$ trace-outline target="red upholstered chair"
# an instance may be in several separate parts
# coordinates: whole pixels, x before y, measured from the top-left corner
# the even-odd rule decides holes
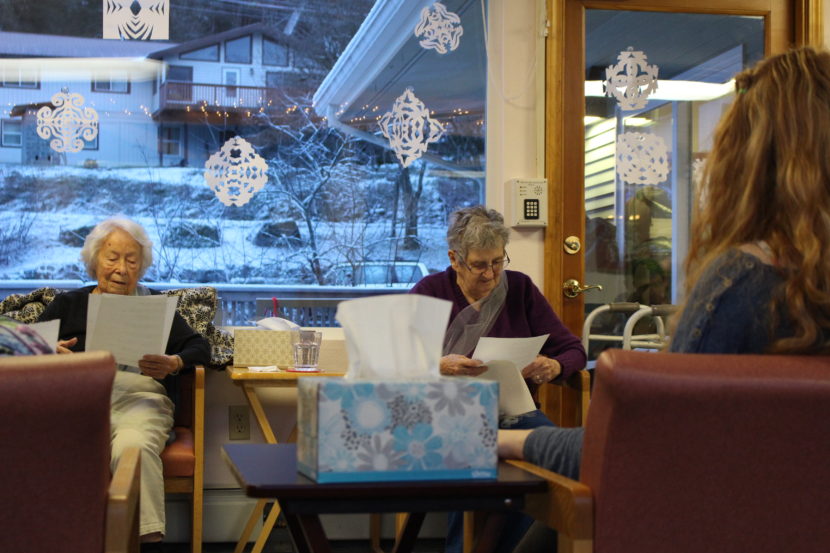
[[[191,503],[191,552],[200,553],[202,549],[204,440],[205,368],[198,365],[193,372],[180,375],[180,394],[175,416],[174,428],[176,439],[168,445],[162,453],[163,469],[166,493],[181,493],[190,495]]]
[[[670,354],[609,350],[600,357],[586,425],[580,482],[572,481],[525,462],[515,463],[550,479],[550,492],[529,504],[527,511],[560,532],[560,553],[575,551],[610,553],[732,553],[826,552],[830,543],[830,467],[830,357]]]
[[[0,402],[3,414],[0,426],[0,551],[65,552],[138,552],[139,450],[131,448],[122,458],[114,475],[110,475],[110,396],[116,366],[111,355],[104,351],[68,355],[52,355],[0,357]]]

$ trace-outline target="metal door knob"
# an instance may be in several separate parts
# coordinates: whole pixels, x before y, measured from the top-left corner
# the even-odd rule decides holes
[[[602,290],[602,285],[591,285],[581,286],[578,280],[574,279],[568,279],[563,284],[563,294],[569,298],[574,298],[585,291],[593,289]]]

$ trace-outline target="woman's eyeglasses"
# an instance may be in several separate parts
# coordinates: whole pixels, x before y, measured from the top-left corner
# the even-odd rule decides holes
[[[469,271],[475,275],[481,275],[491,269],[494,274],[503,270],[510,262],[509,256],[505,252],[505,256],[501,259],[494,260],[492,263],[480,262],[476,262],[469,264],[465,261],[462,255],[457,251],[455,251],[460,263]]]

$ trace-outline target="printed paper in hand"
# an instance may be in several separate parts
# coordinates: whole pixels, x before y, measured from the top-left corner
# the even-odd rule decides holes
[[[503,338],[481,337],[472,358],[482,361],[489,369],[478,377],[499,382],[499,412],[508,416],[515,416],[535,410],[536,406],[521,373],[522,369],[533,361],[547,339],[549,335],[545,334],[540,336],[528,338]]]
[[[129,296],[109,294],[90,294],[87,321],[86,351],[106,350],[112,353],[117,363],[137,367],[140,359],[147,354],[164,354],[173,320],[177,303],[177,297],[162,295],[140,296]]]
[[[59,335],[60,319],[56,319],[48,321],[33,323],[26,325],[39,334],[49,346],[54,353],[55,351]]]

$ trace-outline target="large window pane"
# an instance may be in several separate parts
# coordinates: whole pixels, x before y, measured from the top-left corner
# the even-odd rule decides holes
[[[24,19],[16,10],[0,11],[0,49],[11,41],[26,45],[26,57],[2,61],[17,64],[17,72],[5,72],[0,94],[2,145],[0,155],[0,221],[23,220],[26,225],[0,225],[0,244],[8,245],[0,259],[1,298],[9,291],[37,283],[73,288],[89,281],[78,259],[82,240],[91,226],[108,216],[123,214],[144,224],[154,242],[154,263],[143,280],[158,289],[206,283],[218,287],[223,297],[319,295],[358,295],[385,291],[402,292],[424,274],[446,266],[445,229],[449,211],[483,201],[486,67],[481,1],[449,0],[444,5],[461,17],[465,31],[457,49],[443,54],[422,48],[413,32],[421,11],[408,2],[289,0],[272,7],[267,3],[210,3],[186,0],[171,5],[170,42],[100,40],[100,5],[75,5],[72,17],[59,22],[45,5],[31,4]],[[443,132],[404,167],[378,123],[409,87]],[[81,147],[57,151],[37,133],[38,110],[49,106],[56,94],[79,95],[78,110],[95,110],[95,124],[80,117],[73,120]],[[240,187],[225,175],[220,198],[207,183],[205,163],[213,156],[229,166],[248,146],[265,163],[264,185],[244,201],[222,203],[239,194]],[[86,124],[97,129],[95,136],[80,133]],[[55,200],[47,211],[41,204],[44,196]]]

